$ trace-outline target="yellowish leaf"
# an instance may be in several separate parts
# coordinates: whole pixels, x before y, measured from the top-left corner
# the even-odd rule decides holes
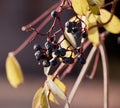
[[[104,5],[105,1],[106,0],[94,0],[98,3],[96,4],[100,4],[98,5],[100,6]]]
[[[89,7],[92,13],[98,15],[100,14],[98,2],[97,4],[96,0],[87,0],[87,1],[89,5]]]
[[[6,61],[6,72],[7,78],[9,82],[11,85],[12,86],[15,88],[17,88],[20,84],[24,82],[24,80],[22,70],[17,60],[13,54],[11,53],[9,53],[7,58]]]
[[[78,15],[77,16],[78,18],[76,19],[76,16],[75,16],[74,16],[68,20],[71,22],[75,22],[73,21],[78,22],[81,20],[78,19],[79,17],[81,19],[82,16]]]
[[[56,83],[55,85],[55,81],[54,83],[51,78],[48,77],[47,80],[47,84],[49,88],[53,94],[58,96],[60,98],[64,100],[66,100],[66,96],[64,92],[63,92]]]
[[[89,39],[93,44],[93,45],[97,46],[99,43],[99,33],[97,28],[95,28],[91,29],[88,33],[88,37]]]
[[[41,96],[43,92],[43,88],[41,87],[40,87],[35,94],[33,98],[32,104],[32,108],[38,108],[40,106],[40,102]]]
[[[47,67],[44,67],[44,74],[47,76],[49,73],[51,66]]]
[[[111,21],[105,25],[104,26],[105,29],[110,32],[114,34],[116,34],[120,33],[120,20],[117,16],[113,15],[113,17]],[[110,18],[111,14],[110,12],[104,9],[101,9],[100,12],[100,20],[102,23],[106,23]]]
[[[57,86],[65,93],[66,93],[67,88],[66,87],[62,81],[61,81],[57,78],[55,78],[54,81]],[[49,78],[53,80],[53,78],[50,74],[49,77]]]
[[[88,5],[87,0],[72,0],[72,5],[75,12],[80,15],[85,15],[85,14],[88,9]]]
[[[40,87],[35,94],[33,100],[32,104],[32,108],[49,108],[50,107],[49,104],[46,93],[44,88]]]
[[[40,104],[41,108],[50,108],[47,95],[46,94],[44,90],[41,95],[40,102]]]
[[[98,45],[100,41],[99,40],[99,32],[97,27],[92,28],[94,29],[88,30],[88,36],[89,40],[93,43],[93,45],[97,46]],[[96,17],[92,14],[91,14],[88,19],[88,27],[90,27],[97,24],[96,21]]]
[[[60,88],[63,93],[67,92],[66,91],[66,86],[57,78],[55,78],[53,82]],[[49,100],[53,102],[54,103],[59,104],[52,92],[50,92],[49,96]],[[52,75],[47,76],[52,80],[53,80],[53,79]],[[49,92],[49,89],[46,85],[46,91]]]
[[[57,100],[54,96],[52,92],[50,91],[48,86],[46,84],[45,89],[45,90],[48,95],[48,99],[52,102],[56,104],[59,104]]]
[[[70,43],[73,47],[76,47],[76,41],[73,35],[71,34],[73,33],[68,33],[66,27],[65,29],[65,33],[64,34],[66,38]]]
[[[49,100],[52,102],[56,104],[59,104],[55,97],[54,96],[52,92],[51,92],[49,96]]]

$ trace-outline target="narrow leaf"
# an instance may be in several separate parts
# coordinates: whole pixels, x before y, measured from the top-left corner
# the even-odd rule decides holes
[[[22,70],[20,66],[20,65],[15,57],[12,53],[9,53],[7,58],[6,61],[6,70],[7,78],[9,82],[11,85],[12,86],[15,88],[17,88],[20,84],[24,82],[24,80]]]
[[[105,29],[110,32],[116,34],[120,33],[120,19],[116,16],[114,14],[110,22],[105,25],[104,26]],[[100,14],[100,20],[102,23],[106,23],[110,18],[111,14],[110,12],[104,9],[101,9],[100,12],[101,16]]]
[[[66,100],[66,96],[62,90],[48,77],[47,82],[47,84],[49,88],[52,92],[53,94],[58,96],[60,98],[64,100]]]
[[[48,99],[52,102],[56,104],[59,104],[57,100],[54,96],[53,94],[49,89],[48,85],[46,83],[45,89],[47,96],[48,94]]]
[[[50,101],[56,104],[59,104],[55,97],[54,97],[53,93],[50,93],[49,98]]]
[[[40,102],[41,106],[40,104],[41,108],[50,108],[47,95],[46,94],[44,90],[42,94],[41,95]]]
[[[72,46],[76,47],[76,41],[73,35],[72,34],[67,32],[66,27],[65,29],[65,33],[64,33],[66,38],[72,45]]]
[[[62,81],[61,81],[57,78],[55,78],[54,81],[57,86],[65,93],[66,93],[67,88],[66,87]],[[49,77],[52,81],[53,79],[53,78],[50,74]]]

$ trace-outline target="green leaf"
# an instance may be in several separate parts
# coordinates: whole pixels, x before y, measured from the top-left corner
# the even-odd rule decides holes
[[[116,34],[120,33],[120,20],[117,16],[113,15],[113,17],[111,21],[105,25],[104,26],[105,29],[110,32],[114,34]],[[110,12],[104,9],[101,9],[100,12],[101,16],[100,14],[100,20],[102,23],[106,23],[110,18],[111,14]]]
[[[93,29],[89,30],[88,31],[88,38],[93,44],[93,45],[97,46],[98,45],[100,41],[99,40],[99,34],[98,27],[94,27]],[[87,21],[88,19],[88,27],[90,27],[96,25],[98,23],[96,22],[97,18],[92,14],[88,17]]]
[[[24,82],[23,73],[21,68],[20,65],[15,57],[12,53],[9,53],[7,58],[6,61],[6,70],[7,78],[9,82],[11,85],[12,86],[15,88],[16,88],[21,84]]]
[[[72,0],[72,6],[75,12],[80,15],[85,15],[87,10],[88,10],[88,5],[87,0]]]
[[[62,90],[57,86],[59,85],[54,84],[56,83],[52,81],[51,78],[48,77],[47,80],[47,84],[49,88],[52,92],[53,94],[58,96],[60,98],[64,100],[66,100],[66,96]]]
[[[96,15],[99,15],[100,13],[99,8],[99,4],[95,1],[97,0],[87,0],[87,1],[89,5],[89,7],[92,13]]]

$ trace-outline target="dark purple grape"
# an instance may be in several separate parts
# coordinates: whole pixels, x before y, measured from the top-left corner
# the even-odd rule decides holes
[[[53,17],[57,17],[58,16],[58,12],[54,10],[51,12],[51,16]]]
[[[70,57],[69,58],[69,64],[75,63],[74,62],[74,58]]]
[[[54,51],[53,51],[56,56],[59,56],[60,54],[60,53],[59,49],[54,49]]]
[[[81,32],[79,31],[75,33],[74,36],[79,39],[81,36]]]
[[[77,28],[79,27],[73,27],[72,30],[73,33],[77,33],[79,29]]]
[[[88,36],[87,32],[82,32],[81,34],[83,38],[87,38]]]
[[[56,58],[52,59],[54,60],[51,60],[50,64],[53,66],[57,65],[57,63],[58,63]]]
[[[45,67],[49,67],[50,66],[50,62],[48,60],[44,60],[42,64],[44,68]]]
[[[82,65],[86,63],[86,62],[85,58],[81,55],[79,55],[78,58],[78,60]]]
[[[64,48],[60,48],[59,52],[60,50],[60,56],[65,56],[66,52],[66,49]]]
[[[36,44],[33,46],[33,50],[36,51],[40,50],[41,48],[42,47],[38,44]]]
[[[48,49],[52,50],[52,44],[48,41],[46,42],[45,43],[45,48]]]

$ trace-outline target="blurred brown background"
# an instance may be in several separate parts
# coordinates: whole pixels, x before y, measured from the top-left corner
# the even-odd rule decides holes
[[[27,24],[33,20],[53,4],[59,0],[0,0],[0,108],[31,108],[32,99],[36,91],[43,83],[45,79],[44,75],[43,74],[43,69],[38,66],[36,61],[34,57],[34,53],[32,49],[34,43],[31,44],[24,49],[21,53],[17,55],[17,58],[23,69],[25,77],[25,83],[22,85],[17,89],[13,89],[9,84],[6,78],[5,73],[5,61],[8,52],[16,49],[29,35],[29,33],[25,33],[20,30],[22,26]],[[74,107],[83,108],[103,108],[103,94],[102,87],[103,89],[102,80],[102,75],[101,62],[98,67],[98,69],[94,79],[93,80],[89,80],[85,78],[80,86],[76,96],[71,106],[71,107],[76,108]],[[108,38],[106,40],[106,48],[108,56],[110,72],[110,108],[120,108],[120,98],[119,94],[120,90],[120,43],[117,42],[120,35],[114,35],[110,34]],[[80,70],[77,65],[73,70],[72,73],[69,74],[64,81],[67,86],[69,92],[69,88],[71,88]],[[71,15],[70,11],[69,11],[63,14],[63,16],[67,16],[63,18],[64,22],[66,18],[69,18],[68,14]],[[118,4],[116,13],[119,17],[120,15],[120,8]],[[39,38],[34,42],[40,42],[40,38]]]

